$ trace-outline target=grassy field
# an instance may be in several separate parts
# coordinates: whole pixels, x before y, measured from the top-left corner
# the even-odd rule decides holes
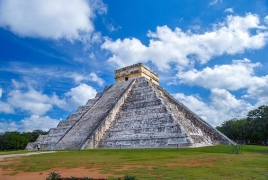
[[[32,152],[37,152],[35,151],[27,151],[23,150],[20,150],[16,151],[0,151],[0,155],[14,154],[22,154]]]
[[[60,167],[72,168],[83,167],[90,169],[96,168],[101,169],[103,174],[107,173],[117,175],[130,175],[135,176],[138,180],[149,179],[147,180],[166,179],[170,180],[177,179],[261,179],[268,179],[268,146],[254,146],[246,145],[241,148],[238,154],[233,154],[234,146],[217,146],[197,148],[169,149],[101,149],[74,151],[59,151],[55,153],[47,154],[41,154],[37,156],[33,156],[21,157],[19,163],[3,165],[2,168],[11,168],[16,170],[29,171],[42,171]]]

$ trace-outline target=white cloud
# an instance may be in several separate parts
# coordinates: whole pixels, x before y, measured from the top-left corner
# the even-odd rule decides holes
[[[50,118],[49,116],[45,116],[33,115],[27,118],[22,119],[20,123],[19,121],[19,127],[17,128],[24,132],[32,132],[34,130],[39,130],[48,131],[50,128],[57,127],[59,120]]]
[[[103,0],[89,0],[90,4],[92,8],[97,10],[98,14],[106,14],[108,10],[108,7],[101,1]]]
[[[85,72],[84,71],[83,69],[78,72],[74,71],[69,71],[69,69],[61,69],[51,68],[41,67],[43,68],[29,66],[27,67],[26,68],[24,64],[16,63],[12,67],[6,68],[3,70],[8,72],[17,73],[24,76],[24,81],[26,81],[22,83],[12,79],[12,84],[15,89],[20,89],[26,87],[30,85],[36,85],[36,86],[40,85],[40,82],[35,79],[39,78],[45,81],[49,79],[51,79],[55,80],[56,78],[63,82],[62,78],[72,79],[75,83],[80,84],[81,82],[88,81],[94,82],[98,84],[99,86],[103,86],[105,82],[102,78],[98,77],[98,75],[97,74],[93,72],[89,73]],[[74,58],[74,60],[79,62],[84,61],[83,59],[79,58]]]
[[[14,113],[14,109],[12,108],[10,104],[0,101],[0,113],[14,114],[12,113]]]
[[[182,71],[177,74],[179,78],[181,83],[184,83],[193,86],[199,86],[203,87],[207,89],[222,89],[236,91],[243,89],[242,93],[242,97],[255,100],[259,106],[268,103],[268,98],[267,100],[268,93],[267,88],[268,90],[268,75],[264,76],[255,76],[255,68],[262,65],[259,63],[251,63],[251,61],[247,59],[242,60],[234,60],[232,64],[228,65],[217,65],[212,68],[208,67],[204,68],[203,70],[199,71],[195,69],[184,72]]]
[[[0,101],[0,113],[5,113],[9,114],[10,113],[14,113],[14,109],[12,108],[10,104]],[[0,90],[0,99],[1,99],[3,91],[1,87]]]
[[[80,84],[80,85],[76,87],[71,89],[71,90],[66,93],[65,94],[68,100],[66,101],[68,101],[67,106],[68,104],[68,109],[71,109],[79,107],[77,106],[85,105],[88,100],[89,99],[94,98],[97,92],[94,88],[85,84]]]
[[[46,113],[50,110],[52,109],[53,105],[64,106],[65,102],[61,100],[54,94],[50,97],[30,87],[30,88],[27,92],[23,92],[20,90],[13,90],[8,94],[8,98],[7,100],[8,102],[12,107],[20,109],[20,110],[30,112],[31,114],[38,115],[42,115]]]
[[[18,111],[26,112],[32,115],[45,115],[49,111],[50,111],[55,107],[65,110],[72,111],[76,109],[79,105],[85,105],[88,99],[94,98],[97,92],[94,88],[83,83],[76,87],[72,88],[67,92],[62,95],[62,98],[59,98],[57,94],[53,93],[49,95],[35,89],[31,86],[27,86],[23,83],[18,82],[14,80],[13,82],[15,89],[8,93],[6,102],[0,102],[0,112],[7,113],[14,113],[14,109]],[[87,76],[80,76],[72,77],[77,79],[77,81],[88,80],[93,81],[99,84],[99,85],[103,85],[105,82],[94,73],[91,73]],[[16,87],[23,87],[23,89],[19,89]],[[0,87],[0,96],[2,91]],[[15,86],[18,85],[20,86]]]
[[[176,99],[184,104],[203,119],[207,121],[210,124],[214,126],[218,126],[219,125],[223,122],[234,118],[245,118],[249,110],[252,110],[254,107],[250,105],[250,104],[243,100],[236,99],[236,97],[234,96],[229,92],[223,89],[212,89],[211,92],[210,98],[210,102],[206,103],[202,101],[203,100],[198,97],[194,96],[187,96],[181,93],[173,94]]]
[[[254,83],[257,77],[254,76],[254,68],[260,66],[260,63],[251,63],[249,59],[245,59],[243,60],[234,60],[232,64],[228,65],[215,65],[213,68],[207,67],[200,71],[199,71],[195,69],[184,72],[179,72],[177,76],[181,79],[181,82],[191,85],[194,85],[201,86],[208,89],[215,88],[221,88],[231,90],[236,90],[247,87],[253,83]]]
[[[113,42],[112,40],[108,39],[106,39],[104,44],[102,46],[103,49],[106,49],[114,53],[113,55],[108,61],[112,63],[116,63],[117,65],[121,67],[139,62],[146,62],[147,60],[146,53],[148,52],[148,48],[139,41],[139,40],[135,38],[129,39],[127,38],[123,40],[119,39]]]
[[[76,83],[79,83],[83,81],[89,81],[96,82],[99,86],[103,86],[105,82],[103,79],[98,77],[96,73],[91,73],[87,75],[85,75],[74,73],[69,73],[69,75],[68,74],[68,73],[65,75],[70,76],[70,77],[74,79]]]
[[[98,77],[97,74],[93,73],[90,73],[89,76],[89,80],[94,82],[98,83],[99,86],[103,86],[104,84],[104,80]]]
[[[228,8],[223,11],[226,12],[233,13],[233,11],[234,13],[233,8]]]
[[[265,23],[267,23],[268,25],[268,14],[264,19]]]
[[[50,116],[44,116],[32,115],[29,117],[27,117],[17,122],[10,120],[5,120],[1,119],[0,122],[0,133],[2,133],[8,131],[14,131],[27,132],[31,132],[35,130],[39,130],[48,131],[49,129],[57,126],[60,120],[55,119],[48,117]]]
[[[222,0],[214,0],[208,4],[211,6],[211,5],[215,5],[219,3],[219,2],[222,3]]]
[[[25,84],[17,81],[13,79],[11,80],[12,82],[12,84],[15,89],[19,89],[25,87]]]
[[[80,38],[80,33],[90,33],[94,31],[92,20],[94,18],[94,14],[92,9],[89,4],[86,0],[45,0],[2,0],[0,3],[0,26],[6,28],[10,29],[12,32],[21,36],[34,37],[49,38],[54,39],[65,38],[71,40]]]
[[[250,79],[249,80],[250,84],[247,91],[247,94],[242,97],[254,99],[258,100],[259,104],[259,106],[261,105],[268,104],[268,90],[267,92],[268,86],[268,75],[261,77],[253,77]]]
[[[18,131],[18,124],[17,126],[16,122],[13,121],[0,119],[0,133],[3,133],[9,131],[9,132],[12,131]]]
[[[261,49],[266,43],[268,35],[267,27],[260,25],[259,19],[258,15],[248,14],[244,17],[238,16],[228,16],[224,22],[213,25],[213,31],[204,32],[203,34],[194,34],[189,31],[184,32],[179,28],[175,28],[174,32],[168,26],[157,27],[156,33],[149,30],[148,37],[151,38],[148,46],[143,45],[140,40],[134,38],[118,39],[115,42],[107,38],[101,47],[111,52],[113,56],[108,59],[108,62],[115,64],[120,67],[139,62],[146,62],[150,61],[154,64],[161,70],[166,70],[170,68],[170,62],[178,66],[182,69],[188,67],[194,62],[198,62],[203,64],[208,62],[211,58],[225,54],[229,54],[232,55],[243,52],[250,49]],[[256,33],[252,34],[250,30],[256,30]]]

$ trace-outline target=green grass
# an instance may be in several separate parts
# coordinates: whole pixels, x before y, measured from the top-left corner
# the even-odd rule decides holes
[[[167,149],[99,149],[76,151],[59,151],[54,153],[23,157],[20,158],[20,163],[11,164],[2,166],[2,168],[12,168],[16,170],[31,171],[41,171],[48,170],[59,167],[73,168],[78,167],[84,167],[89,169],[94,168],[100,168],[102,173],[109,173],[122,176],[126,175],[130,175],[134,176],[138,179],[153,179],[166,179],[170,180],[175,179],[268,179],[268,146],[252,146],[246,145],[241,148],[238,154],[232,154],[234,146],[216,146],[197,148]],[[128,168],[122,168],[128,165]],[[90,173],[86,176],[90,177]]]
[[[14,154],[22,154],[32,152],[37,152],[35,151],[21,150],[17,150],[19,151],[0,151],[0,155]]]

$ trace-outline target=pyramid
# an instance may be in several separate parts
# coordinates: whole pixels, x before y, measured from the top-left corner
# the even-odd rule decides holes
[[[28,143],[26,149],[30,150],[35,148],[36,144],[40,144],[42,149],[59,150],[74,149],[111,148],[161,148],[184,147],[197,147],[221,144],[236,144],[234,142],[198,116],[188,108],[170,95],[166,90],[159,86],[159,79],[157,74],[141,63],[138,63],[115,71],[115,77],[116,83],[107,87],[101,92],[97,93],[96,97],[87,101],[86,105],[79,107],[76,112],[70,115],[67,120],[61,121],[56,128],[51,128],[47,135],[40,135],[34,143]]]

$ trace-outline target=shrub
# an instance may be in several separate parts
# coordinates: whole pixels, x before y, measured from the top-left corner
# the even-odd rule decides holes
[[[137,179],[133,176],[128,175],[124,176],[124,180],[135,180]]]
[[[50,174],[49,172],[49,177],[45,179],[48,180],[58,180],[60,178],[60,174],[55,172],[51,172]]]

